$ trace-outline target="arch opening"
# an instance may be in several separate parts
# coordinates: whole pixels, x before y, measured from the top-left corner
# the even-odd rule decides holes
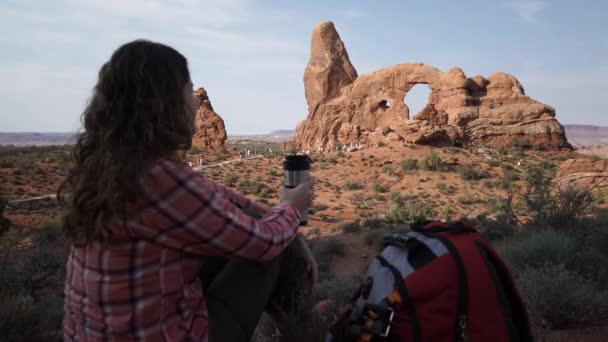
[[[417,115],[427,106],[429,102],[429,98],[431,91],[430,87],[425,83],[420,83],[414,85],[406,94],[404,97],[404,103],[409,109],[409,115],[410,119]]]

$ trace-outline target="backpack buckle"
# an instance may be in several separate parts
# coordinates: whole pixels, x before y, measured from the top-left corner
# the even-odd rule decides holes
[[[390,306],[385,304],[366,304],[363,309],[364,315],[365,320],[373,322],[371,328],[369,325],[366,330],[374,335],[383,338],[388,337],[392,326],[395,313],[394,309]]]
[[[388,336],[390,332],[393,320],[395,313],[393,308],[389,306],[387,306],[387,310],[390,311],[388,319],[386,322],[386,330],[378,336],[383,337],[388,337]]]

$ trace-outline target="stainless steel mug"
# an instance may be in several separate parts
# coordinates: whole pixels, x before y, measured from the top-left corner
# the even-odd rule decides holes
[[[311,178],[309,174],[312,162],[308,155],[288,155],[283,163],[283,168],[285,177],[284,186],[287,188],[294,188]],[[300,226],[307,225],[308,221],[308,213],[304,211],[301,215]]]

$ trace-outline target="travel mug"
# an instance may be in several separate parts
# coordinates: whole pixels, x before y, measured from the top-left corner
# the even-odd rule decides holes
[[[310,178],[309,174],[312,162],[308,155],[288,155],[283,163],[283,168],[285,177],[284,186],[287,188],[294,188],[306,181]],[[307,225],[308,221],[308,213],[304,211],[301,215],[300,226]]]

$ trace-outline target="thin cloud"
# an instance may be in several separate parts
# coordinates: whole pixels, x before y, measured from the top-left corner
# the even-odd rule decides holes
[[[545,9],[549,7],[548,1],[531,1],[527,0],[525,1],[519,1],[507,3],[504,6],[514,11],[515,13],[520,19],[529,23],[538,23],[538,14]]]
[[[361,18],[366,16],[368,15],[364,12],[356,9],[349,9],[345,11],[344,11],[343,15],[346,17],[351,18]]]

